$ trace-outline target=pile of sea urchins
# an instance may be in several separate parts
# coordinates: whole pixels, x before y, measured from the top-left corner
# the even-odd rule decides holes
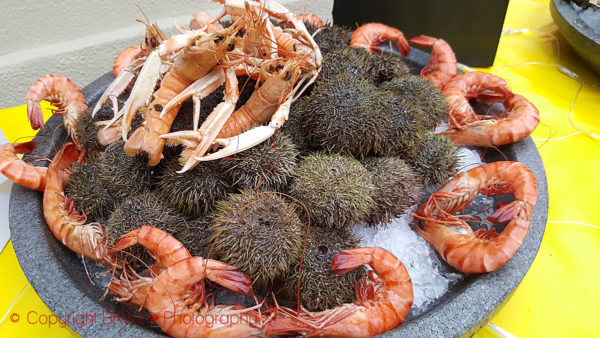
[[[335,254],[358,245],[349,228],[361,221],[375,227],[382,226],[402,214],[419,200],[422,187],[444,183],[454,173],[457,162],[457,149],[447,138],[432,133],[446,113],[445,101],[440,91],[427,81],[411,73],[411,68],[397,55],[371,55],[362,49],[348,47],[348,29],[328,25],[314,37],[322,47],[324,62],[321,76],[311,88],[292,105],[288,121],[272,138],[255,147],[220,161],[204,162],[184,173],[179,174],[181,146],[169,145],[163,152],[165,157],[158,166],[148,168],[145,156],[128,157],[123,152],[122,141],[103,148],[94,137],[98,130],[97,121],[110,116],[110,107],[104,107],[93,120],[87,111],[78,126],[87,150],[85,161],[75,168],[65,190],[80,212],[106,226],[112,244],[122,235],[143,225],[152,225],[169,233],[181,241],[192,254],[217,259],[235,266],[250,275],[256,292],[273,292],[283,301],[296,302],[299,294],[304,307],[311,311],[318,311],[354,301],[354,285],[364,277],[364,268],[341,275],[331,273],[331,261]],[[152,256],[135,246],[121,255],[129,259],[135,269],[142,270],[153,265]],[[191,127],[191,103],[185,102],[173,125],[172,131]],[[202,114],[206,115],[224,98],[221,89],[202,100]]]

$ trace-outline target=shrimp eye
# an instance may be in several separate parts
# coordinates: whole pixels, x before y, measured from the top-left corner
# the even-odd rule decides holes
[[[240,30],[239,32],[238,30],[235,36],[238,37],[243,37],[244,33]]]
[[[235,47],[235,44],[232,42],[230,42],[227,49],[229,52],[233,51]]]
[[[157,42],[155,38],[153,36],[150,40],[150,44],[154,49],[157,45]]]
[[[224,38],[224,36],[220,34],[219,35],[218,34],[214,40],[214,42],[219,42],[223,40]]]
[[[149,45],[149,42],[147,37],[145,37],[145,45]]]
[[[276,69],[277,72],[281,71],[284,67],[283,65],[279,64],[278,64],[275,69]]]
[[[288,81],[289,80],[291,79],[292,75],[293,74],[289,71],[287,71],[285,75],[284,80]]]

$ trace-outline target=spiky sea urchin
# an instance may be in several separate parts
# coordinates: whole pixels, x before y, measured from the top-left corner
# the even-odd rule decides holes
[[[121,204],[116,207],[108,221],[108,227],[109,241],[112,246],[122,235],[138,228],[144,225],[150,225],[160,229],[172,235],[176,233],[180,227],[186,226],[185,217],[167,205],[161,195],[155,192],[144,192],[140,194],[126,198]],[[143,261],[147,265],[153,263],[145,249],[137,245],[128,249],[129,255],[125,254],[121,256],[131,263],[135,269],[144,267],[139,260]]]
[[[157,188],[168,203],[181,212],[188,216],[198,217],[204,215],[212,210],[218,200],[224,199],[231,189],[218,162],[212,161],[207,161],[201,162],[194,168],[183,173],[176,173],[182,168],[177,158],[172,158],[165,161],[164,167],[157,183]]]
[[[345,47],[349,47],[351,30],[345,27],[327,24],[321,32],[317,33],[314,37],[315,42],[318,44],[322,53],[326,53],[338,50]]]
[[[256,189],[260,186],[260,190],[271,191],[282,191],[287,186],[296,170],[297,166],[297,159],[299,152],[298,148],[287,135],[277,132],[273,137],[258,145],[228,158],[221,160],[221,164],[225,169],[225,173],[232,181],[236,185],[240,188]]]
[[[306,141],[304,133],[302,128],[303,120],[302,114],[305,109],[305,105],[308,100],[308,96],[302,96],[296,101],[292,104],[290,108],[290,112],[287,120],[280,129],[279,132],[285,134],[290,137],[292,141],[298,148],[301,154],[305,153],[309,147]]]
[[[124,141],[118,141],[109,145],[101,155],[99,163],[100,169],[99,175],[104,182],[107,190],[118,200],[128,196],[133,196],[152,188],[155,174],[158,168],[147,166],[147,159],[145,154],[136,155],[135,157],[129,157],[123,152]]]
[[[447,110],[448,106],[444,96],[438,88],[429,81],[418,76],[410,75],[404,77],[396,78],[382,84],[382,88],[386,89],[408,102],[410,107],[417,107],[427,114],[427,127],[431,129],[435,128],[441,121],[446,120],[448,115]]]
[[[429,133],[423,140],[416,153],[409,159],[409,163],[421,179],[425,186],[435,185],[444,183],[452,176],[456,173],[458,160],[458,147],[446,136]]]
[[[320,82],[315,88],[304,106],[303,117],[303,129],[311,145],[325,149],[332,153],[344,153],[362,157],[373,151],[377,152],[381,150],[381,145],[385,140],[387,131],[390,124],[389,109],[385,104],[389,95],[385,92],[379,90],[372,82],[366,79],[339,75]]]
[[[371,180],[371,174],[354,158],[338,154],[328,155],[321,153],[307,155],[299,164],[294,181],[290,189],[290,193],[307,207],[312,220],[318,225],[326,227],[342,229],[350,226],[366,218],[375,206],[372,196],[375,188]]]
[[[323,62],[320,74],[321,78],[327,79],[339,74],[342,74],[348,77],[366,77],[371,75],[371,61],[373,57],[364,48],[355,48],[347,47],[339,50],[332,51],[323,55]]]
[[[313,228],[309,235],[300,273],[300,296],[302,305],[310,311],[321,311],[352,302],[355,297],[355,285],[365,274],[365,268],[358,268],[343,274],[335,275],[331,269],[333,257],[344,250],[357,247],[358,241],[345,231],[340,231],[333,229]],[[295,265],[285,279],[281,291],[289,299],[297,300],[299,267]]]
[[[210,243],[208,240],[210,233],[210,227],[211,223],[209,219],[205,217],[201,217],[187,222],[187,223],[178,227],[172,235],[179,240],[188,250],[192,256],[199,256],[207,259],[210,248]]]
[[[99,159],[91,157],[87,159],[84,163],[75,167],[73,173],[69,179],[65,187],[65,195],[74,200],[77,210],[82,213],[88,213],[88,217],[92,219],[108,217],[113,210],[117,199],[106,189],[105,184],[99,177],[100,169],[98,165]]]
[[[373,175],[372,181],[376,189],[373,195],[376,207],[365,221],[370,225],[374,226],[387,223],[392,219],[403,213],[406,209],[417,202],[422,188],[420,178],[416,175],[411,167],[403,160],[397,157],[370,157],[361,161],[367,170],[369,170]]]
[[[299,263],[305,235],[304,226],[299,219],[294,207],[288,204],[279,194],[266,192],[261,193],[250,190],[245,190],[238,194],[231,194],[227,200],[218,202],[216,210],[212,217],[213,224],[210,229],[211,233],[209,240],[213,248],[213,253],[216,258],[234,266],[247,273],[256,284],[261,287],[267,287],[275,280],[282,277],[292,265]]]
[[[404,159],[410,158],[416,151],[425,134],[429,131],[426,113],[417,107],[415,107],[408,102],[390,94],[383,103],[389,114],[387,115],[389,128],[386,131],[386,137],[384,137],[379,149],[376,153],[379,155],[390,156],[399,156]]]
[[[387,54],[382,54],[380,55],[373,55],[369,61],[368,68],[370,75],[377,84],[385,82],[397,78],[402,78],[410,74],[410,69],[399,56]]]
[[[186,223],[184,216],[169,206],[161,195],[156,192],[150,192],[148,191],[125,199],[116,207],[108,221],[109,230],[111,231],[111,238],[116,238],[112,235],[118,236],[145,225],[150,225],[160,229],[170,234],[174,234],[180,226],[184,226]]]

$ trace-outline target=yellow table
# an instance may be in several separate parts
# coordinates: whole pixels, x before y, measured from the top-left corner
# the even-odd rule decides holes
[[[596,287],[600,278],[600,270],[595,267],[595,259],[600,256],[600,236],[597,193],[600,189],[600,141],[586,133],[577,133],[580,128],[600,134],[600,78],[589,72],[564,41],[551,37],[552,23],[547,3],[527,0],[511,0],[504,25],[508,32],[501,38],[494,66],[483,71],[491,72],[507,79],[513,90],[525,96],[537,106],[540,112],[541,122],[532,135],[538,147],[546,169],[550,201],[547,228],[540,250],[531,268],[509,301],[492,322],[506,331],[517,336],[594,336],[600,332],[600,321],[596,320],[597,306],[600,302],[600,288]],[[51,324],[51,312],[28,284],[18,264],[10,242],[0,256],[0,266],[6,277],[0,279],[0,319],[7,314],[0,326],[0,336],[34,336],[47,335],[68,337],[76,335],[69,327],[61,328],[59,323]],[[0,126],[11,143],[22,136],[35,134],[27,126],[25,105],[0,111]],[[477,333],[477,337],[496,337],[498,333],[487,327]],[[569,109],[577,93],[577,98],[572,108],[575,130],[569,122]],[[575,72],[583,84],[568,76],[569,70]],[[555,63],[559,63],[568,71],[561,71]]]

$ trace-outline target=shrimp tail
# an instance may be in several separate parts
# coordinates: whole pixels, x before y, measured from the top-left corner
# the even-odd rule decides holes
[[[56,171],[68,178],[69,174],[64,171],[75,161],[81,160],[83,152],[72,142],[67,142],[63,146],[56,155],[50,166]]]
[[[409,41],[414,44],[425,47],[432,47],[435,42],[438,39],[433,37],[425,35],[421,35],[411,38]]]
[[[523,208],[524,204],[520,201],[514,201],[504,205],[499,208],[491,215],[487,217],[488,220],[495,223],[502,222],[506,222],[516,217],[520,212]]]
[[[248,275],[240,271],[229,271],[218,270],[214,271],[207,272],[207,278],[211,280],[232,291],[246,295],[250,293],[252,289],[251,285],[251,281]]]
[[[16,154],[25,154],[29,153],[35,149],[36,147],[36,142],[32,141],[28,142],[26,142],[13,144],[14,149]]]
[[[43,116],[39,102],[35,102],[34,100],[28,99],[27,109],[28,117],[32,129],[37,130],[41,128],[44,129],[44,125]]]
[[[112,248],[108,253],[109,257],[113,255],[117,252],[125,249],[139,243],[138,236],[138,235],[141,230],[141,228],[139,228],[123,235],[120,237]]]
[[[372,258],[372,248],[368,247],[360,248],[345,250],[341,253],[334,256],[332,260],[332,265],[331,269],[336,275],[345,273],[370,262]]]

